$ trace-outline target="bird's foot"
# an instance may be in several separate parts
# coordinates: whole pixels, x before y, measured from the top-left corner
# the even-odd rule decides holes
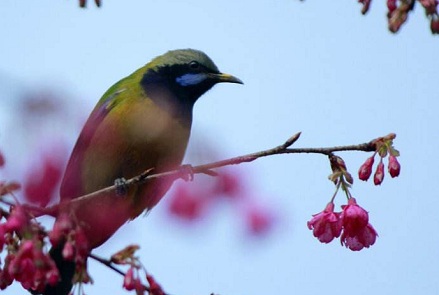
[[[123,196],[127,194],[128,188],[127,180],[126,179],[122,177],[123,178],[117,178],[114,182],[115,187],[116,185],[116,194],[120,196]]]
[[[194,169],[192,165],[188,164],[184,164],[179,167],[179,172],[180,178],[181,178],[186,181],[193,181],[194,177]]]

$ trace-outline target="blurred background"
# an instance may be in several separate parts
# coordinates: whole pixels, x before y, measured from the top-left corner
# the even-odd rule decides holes
[[[37,178],[45,175],[57,179],[85,120],[100,96],[115,82],[169,49],[193,48],[205,51],[223,71],[240,77],[246,85],[219,85],[200,99],[195,106],[193,130],[186,163],[197,164],[248,153],[276,146],[298,131],[303,131],[296,147],[317,147],[361,143],[394,131],[397,135],[395,146],[401,153],[402,172],[399,178],[391,179],[388,174],[380,187],[356,179],[352,192],[359,204],[369,211],[370,221],[380,235],[374,246],[359,252],[353,252],[341,246],[338,240],[326,245],[318,242],[305,225],[313,213],[320,212],[333,194],[334,186],[326,177],[331,173],[327,159],[317,155],[287,155],[270,157],[222,170],[221,182],[212,182],[204,177],[195,177],[199,196],[219,185],[219,197],[206,206],[194,201],[193,207],[180,208],[173,197],[184,189],[180,182],[149,215],[129,223],[94,253],[107,257],[130,243],[141,244],[139,255],[147,269],[169,294],[190,295],[296,294],[418,294],[439,294],[439,228],[437,183],[438,119],[438,40],[431,33],[423,10],[418,7],[398,34],[388,33],[385,1],[374,1],[366,18],[360,14],[361,6],[355,1],[170,1],[124,1],[104,0],[101,9],[90,2],[87,9],[79,9],[77,1],[27,1],[1,0],[0,5],[0,150],[8,161],[0,173],[1,179],[17,180],[25,184],[29,194],[38,186]],[[122,287],[122,277],[91,260],[90,269],[95,284],[86,287],[86,294],[128,294]],[[369,155],[356,152],[341,154],[353,175]],[[28,294],[16,283],[3,294]],[[346,203],[341,194],[336,206]],[[50,226],[50,219],[42,219]]]

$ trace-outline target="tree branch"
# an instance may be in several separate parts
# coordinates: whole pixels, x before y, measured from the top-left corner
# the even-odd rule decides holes
[[[146,170],[145,172],[126,181],[125,185],[129,186],[139,184],[159,178],[168,177],[176,179],[180,178],[185,179],[191,179],[194,174],[199,174],[216,175],[215,169],[230,165],[235,165],[253,161],[257,159],[274,155],[289,154],[311,153],[316,154],[322,154],[328,156],[335,152],[342,151],[358,151],[371,152],[376,150],[375,140],[365,143],[354,145],[314,148],[290,148],[300,137],[300,131],[292,136],[282,144],[273,148],[261,151],[214,162],[195,166],[184,165],[178,169],[160,173],[152,174],[153,169]],[[57,216],[60,207],[73,202],[80,202],[97,196],[102,194],[111,192],[117,190],[117,185],[113,185],[80,197],[67,202],[54,205],[46,208],[42,208],[29,205],[26,205],[26,209],[37,217],[44,215]],[[14,204],[5,203],[9,205]],[[185,169],[189,166],[189,169]]]
[[[189,174],[206,174],[211,175],[215,174],[214,169],[230,165],[234,165],[253,161],[260,158],[274,155],[287,154],[310,153],[328,155],[338,151],[361,151],[368,152],[375,151],[375,146],[374,141],[355,145],[329,147],[315,148],[288,148],[292,145],[299,139],[301,132],[295,134],[282,144],[273,148],[245,155],[231,158],[211,163],[191,167],[190,172],[186,169],[181,168],[161,173],[151,174],[151,169],[148,170],[141,174],[126,181],[127,186],[139,184],[144,182],[163,177],[180,178],[187,179]],[[98,195],[116,190],[118,186],[114,185],[77,198],[69,202],[80,202],[94,197]],[[60,205],[54,205],[54,206],[46,208],[49,215],[55,215]]]

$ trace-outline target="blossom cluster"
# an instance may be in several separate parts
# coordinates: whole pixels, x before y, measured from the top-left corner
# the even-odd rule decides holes
[[[135,291],[137,295],[144,295],[146,290],[149,295],[166,295],[162,288],[156,281],[153,276],[146,272],[146,270],[141,263],[138,257],[134,256],[135,252],[139,249],[139,245],[130,245],[111,256],[111,262],[118,265],[128,265],[129,267],[127,272],[125,273],[123,281],[123,288],[128,291]],[[145,274],[145,278],[150,287],[146,287],[143,283],[141,278],[142,276],[141,274],[142,270]]]
[[[388,21],[388,28],[392,33],[396,33],[400,28],[408,19],[408,15],[414,8],[416,0],[387,0],[387,5],[388,11],[387,15]],[[439,17],[437,9],[438,0],[417,0],[423,7],[425,11],[426,16],[430,21],[430,29],[433,34],[439,34]],[[366,14],[368,11],[372,0],[359,0],[358,2],[363,5],[361,10],[362,14]]]
[[[313,217],[307,224],[309,229],[313,230],[313,234],[321,243],[328,243],[335,239],[340,237],[341,244],[354,251],[358,251],[364,248],[368,248],[376,242],[377,233],[369,222],[368,212],[358,205],[355,198],[349,198],[348,204],[342,206],[342,212],[334,212],[334,203],[332,202],[328,203],[325,209],[320,213],[313,215]]]
[[[328,177],[336,186],[336,190],[330,201],[322,212],[315,214],[311,220],[307,223],[309,229],[313,231],[313,235],[322,243],[328,243],[335,239],[340,237],[341,244],[354,251],[358,251],[363,249],[368,248],[374,244],[378,235],[376,231],[369,222],[369,215],[367,211],[358,205],[356,199],[351,195],[350,188],[354,181],[346,166],[344,160],[340,157],[331,154],[329,157],[332,171],[333,173]],[[393,141],[397,136],[392,133],[386,136],[377,138],[368,144],[374,152],[373,156],[369,157],[360,168],[358,174],[360,180],[366,181],[371,175],[375,156],[379,154],[380,160],[374,174],[374,181],[375,185],[380,185],[384,178],[384,167],[383,158],[389,156],[388,165],[388,170],[392,178],[399,176],[400,170],[400,165],[397,159],[399,153],[393,146]],[[341,206],[342,212],[334,212],[334,200],[340,188],[344,191],[348,200],[347,205]]]
[[[53,285],[57,283],[59,279],[59,273],[54,262],[48,254],[44,252],[44,235],[40,233],[43,231],[39,224],[29,218],[22,206],[14,206],[10,212],[2,212],[2,220],[5,219],[5,222],[0,223],[0,250],[5,250],[7,253],[0,271],[0,289],[6,289],[14,280],[20,282],[23,288],[40,292],[44,289],[46,285]]]
[[[385,167],[383,161],[384,158],[388,156],[388,171],[392,178],[399,176],[401,168],[400,164],[397,159],[399,153],[393,146],[393,140],[395,137],[394,133],[387,136],[376,139],[373,143],[376,148],[375,153],[364,162],[360,168],[358,172],[359,179],[365,181],[369,179],[371,175],[375,157],[378,154],[380,158],[379,162],[376,168],[374,175],[374,184],[379,185],[383,182],[385,173],[384,174]]]
[[[82,228],[72,221],[72,219],[66,214],[61,214],[55,223],[52,230],[48,234],[49,239],[53,247],[62,246],[61,256],[67,261],[75,262],[75,275],[72,283],[89,283],[91,279],[87,272],[86,265],[87,260],[90,250],[86,236]]]
[[[25,210],[21,205],[11,206],[9,212],[0,208],[0,252],[7,252],[3,264],[0,264],[0,289],[3,290],[9,286],[14,280],[22,284],[23,288],[36,291],[40,291],[44,289],[47,284],[52,285],[56,284],[59,278],[59,274],[55,264],[48,254],[44,252],[44,236],[42,227],[33,219],[32,220]],[[0,182],[0,197],[13,193],[21,187],[17,182]],[[4,156],[0,153],[0,168],[5,164]]]

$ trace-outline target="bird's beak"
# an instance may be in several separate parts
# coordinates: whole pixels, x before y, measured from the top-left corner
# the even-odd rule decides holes
[[[240,79],[236,77],[229,74],[221,73],[217,73],[219,74],[211,74],[211,78],[217,82],[217,83],[226,82],[231,83],[244,84]]]

